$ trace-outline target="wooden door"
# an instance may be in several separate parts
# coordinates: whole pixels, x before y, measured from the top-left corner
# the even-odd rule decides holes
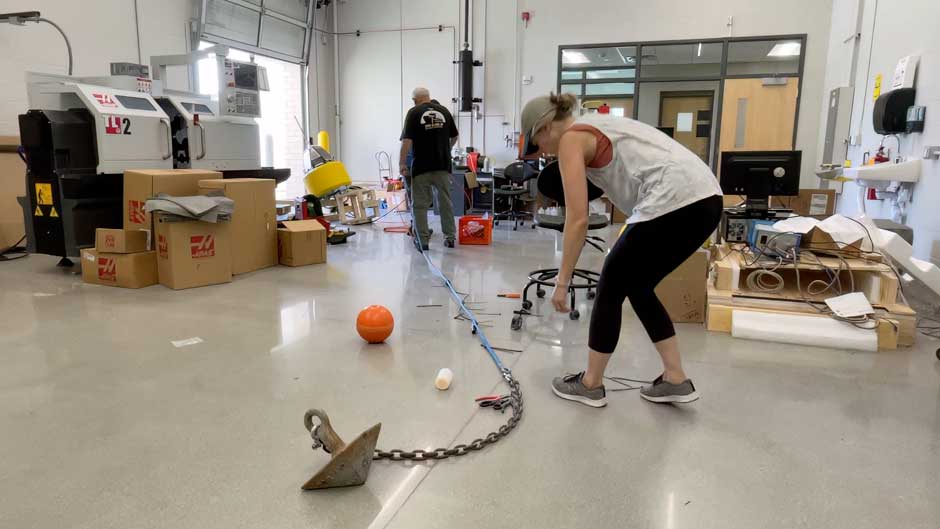
[[[691,151],[699,156],[706,164],[709,160],[710,140],[712,125],[712,110],[714,102],[713,92],[661,92],[660,97],[660,105],[659,126],[661,130],[667,131],[671,129],[672,137]]]
[[[769,79],[730,79],[725,81],[721,118],[720,151],[792,150],[799,82],[799,78]]]

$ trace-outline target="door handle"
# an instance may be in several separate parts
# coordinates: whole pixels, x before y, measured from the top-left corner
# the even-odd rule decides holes
[[[200,133],[200,141],[201,145],[200,154],[195,158],[198,160],[204,159],[206,155],[206,135],[205,130],[202,124],[198,122],[194,123],[195,127],[199,129]]]
[[[162,161],[168,159],[172,156],[172,142],[171,127],[169,122],[164,119],[160,119],[160,124],[166,128],[166,133],[165,137],[166,143],[166,152],[161,157]]]

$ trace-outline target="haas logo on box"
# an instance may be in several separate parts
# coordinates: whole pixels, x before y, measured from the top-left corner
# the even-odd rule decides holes
[[[109,248],[114,248],[115,246],[115,237],[112,235],[106,235],[105,238],[105,246]]]
[[[144,208],[145,202],[134,200],[130,200],[128,203],[128,219],[130,223],[137,224],[146,224],[146,213]]]
[[[213,257],[215,256],[215,238],[211,235],[195,235],[190,237],[191,256],[193,259]]]
[[[116,281],[116,264],[113,258],[98,257],[98,280],[111,282]]]
[[[159,257],[164,259],[168,258],[168,245],[165,236],[161,234],[158,237],[158,253]]]

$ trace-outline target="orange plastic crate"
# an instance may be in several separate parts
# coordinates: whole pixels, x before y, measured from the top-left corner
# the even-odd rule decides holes
[[[492,241],[493,219],[475,215],[468,215],[459,218],[458,233],[458,237],[460,245],[490,245]]]

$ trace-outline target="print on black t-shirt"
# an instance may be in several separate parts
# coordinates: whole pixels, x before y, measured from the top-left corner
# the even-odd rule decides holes
[[[412,176],[432,171],[451,171],[450,139],[459,135],[452,116],[446,108],[436,103],[428,102],[412,108],[407,114],[401,138],[412,140],[414,157],[411,169]]]

